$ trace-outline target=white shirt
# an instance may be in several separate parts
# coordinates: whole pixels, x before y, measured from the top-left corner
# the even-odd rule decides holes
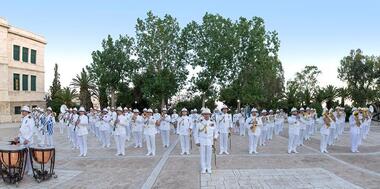
[[[232,128],[232,118],[230,114],[224,113],[219,116],[218,115],[217,124],[217,128],[219,133],[228,133],[230,132],[230,128]]]
[[[293,115],[289,117],[288,116],[289,130],[289,134],[299,135],[300,131],[300,122],[297,118],[297,117]]]
[[[210,120],[203,120],[197,124],[196,133],[196,137],[199,139],[196,141],[199,141],[200,145],[204,145],[209,146],[213,145],[213,140],[218,138],[218,134],[215,122]]]
[[[160,130],[170,130],[170,123],[171,119],[169,115],[165,114],[161,119],[160,117]]]
[[[259,117],[255,116],[252,116],[248,118],[247,119],[245,123],[245,126],[248,130],[248,135],[250,136],[254,135],[256,136],[260,136],[261,133],[262,121]],[[256,124],[257,126],[254,133],[250,127],[254,125],[253,124],[256,119]]]
[[[102,131],[105,131],[110,130],[110,126],[109,124],[111,120],[111,116],[109,114],[105,114],[105,116],[104,114],[102,118],[102,115],[99,120],[100,123],[100,127],[98,128]]]
[[[78,136],[80,136],[87,135],[88,133],[87,127],[89,123],[89,120],[87,116],[85,115],[80,115],[82,116],[78,116],[79,121],[80,120],[78,125],[76,129],[76,132]]]
[[[132,132],[141,132],[143,131],[144,123],[144,118],[142,116],[138,115],[134,118],[132,115],[131,120],[131,126]]]
[[[147,135],[155,135],[157,132],[156,125],[155,125],[157,120],[158,119],[156,119],[152,116],[148,118],[147,117],[144,123],[144,134]]]
[[[21,122],[21,126],[19,130],[19,138],[20,144],[23,144],[25,140],[27,140],[29,141],[28,145],[33,143],[33,129],[35,125],[35,123],[33,119],[30,114],[29,114],[24,117],[23,117]]]
[[[191,119],[186,115],[187,116],[182,116],[178,118],[177,127],[177,133],[180,135],[189,135],[190,133],[191,126],[192,122],[191,124]]]

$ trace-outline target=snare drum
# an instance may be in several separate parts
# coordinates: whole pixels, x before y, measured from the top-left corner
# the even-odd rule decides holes
[[[54,170],[55,162],[55,149],[54,147],[50,147],[44,146],[43,147],[37,146],[31,146],[30,148],[29,146],[30,156],[31,160],[34,160],[30,162],[32,162],[33,176],[36,180],[38,182],[49,179],[53,176],[56,178]]]
[[[16,185],[21,181],[23,177],[26,164],[27,154],[27,148],[26,148],[22,146],[11,145],[8,145],[4,146],[0,146],[0,161],[1,175],[4,182],[11,184],[16,184]]]

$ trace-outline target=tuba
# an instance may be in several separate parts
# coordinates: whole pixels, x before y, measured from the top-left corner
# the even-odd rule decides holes
[[[329,114],[330,113],[325,112],[327,113],[324,113],[324,118],[323,118],[326,124],[326,125],[328,129],[331,125],[332,120]]]

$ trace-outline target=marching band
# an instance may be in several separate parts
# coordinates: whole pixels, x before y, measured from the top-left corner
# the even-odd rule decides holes
[[[91,108],[87,113],[84,107],[76,108],[68,108],[63,104],[56,125],[55,114],[49,106],[45,111],[40,108],[34,108],[31,112],[27,106],[22,107],[22,120],[19,135],[14,141],[27,145],[33,144],[33,135],[38,139],[35,143],[41,145],[54,146],[54,128],[58,126],[60,134],[64,134],[64,130],[67,130],[68,140],[73,149],[79,149],[81,158],[87,156],[87,138],[88,134],[95,136],[102,148],[111,148],[110,136],[114,137],[116,149],[116,156],[125,156],[126,141],[133,137],[134,148],[142,148],[145,139],[147,151],[147,156],[156,156],[156,134],[160,133],[162,140],[162,146],[167,149],[170,145],[170,136],[172,132],[179,137],[181,149],[181,155],[189,155],[192,148],[193,143],[200,147],[201,173],[211,173],[211,163],[212,155],[216,153],[215,141],[219,141],[219,154],[228,155],[232,149],[232,138],[235,137],[248,135],[248,154],[258,153],[258,146],[265,146],[278,135],[282,134],[285,122],[288,122],[288,153],[298,153],[297,148],[304,145],[304,141],[311,140],[311,136],[315,135],[319,129],[320,135],[320,153],[328,153],[328,147],[334,144],[344,132],[346,124],[345,120],[346,116],[344,108],[338,107],[334,109],[324,109],[321,118],[317,114],[314,108],[292,108],[289,116],[282,110],[262,110],[260,114],[257,109],[253,107],[248,115],[246,109],[237,110],[233,115],[228,113],[230,109],[225,105],[220,109],[215,109],[213,113],[207,108],[201,108],[201,115],[196,109],[189,111],[184,107],[178,116],[174,108],[170,116],[166,108],[161,108],[161,114],[156,108],[154,114],[152,109],[144,109],[142,114],[136,109],[118,107],[114,108],[106,107],[102,111]],[[367,137],[370,131],[373,108],[353,108],[348,120],[351,143],[351,151],[356,154],[360,145]]]

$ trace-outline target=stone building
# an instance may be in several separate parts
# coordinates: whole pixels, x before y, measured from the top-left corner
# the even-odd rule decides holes
[[[0,123],[7,122],[13,122],[20,121],[20,111],[22,106],[25,105],[30,106],[31,108],[36,106],[43,107],[45,106],[45,102],[44,98],[45,94],[44,89],[44,52],[46,41],[44,37],[32,33],[12,26],[4,19],[0,17]]]

